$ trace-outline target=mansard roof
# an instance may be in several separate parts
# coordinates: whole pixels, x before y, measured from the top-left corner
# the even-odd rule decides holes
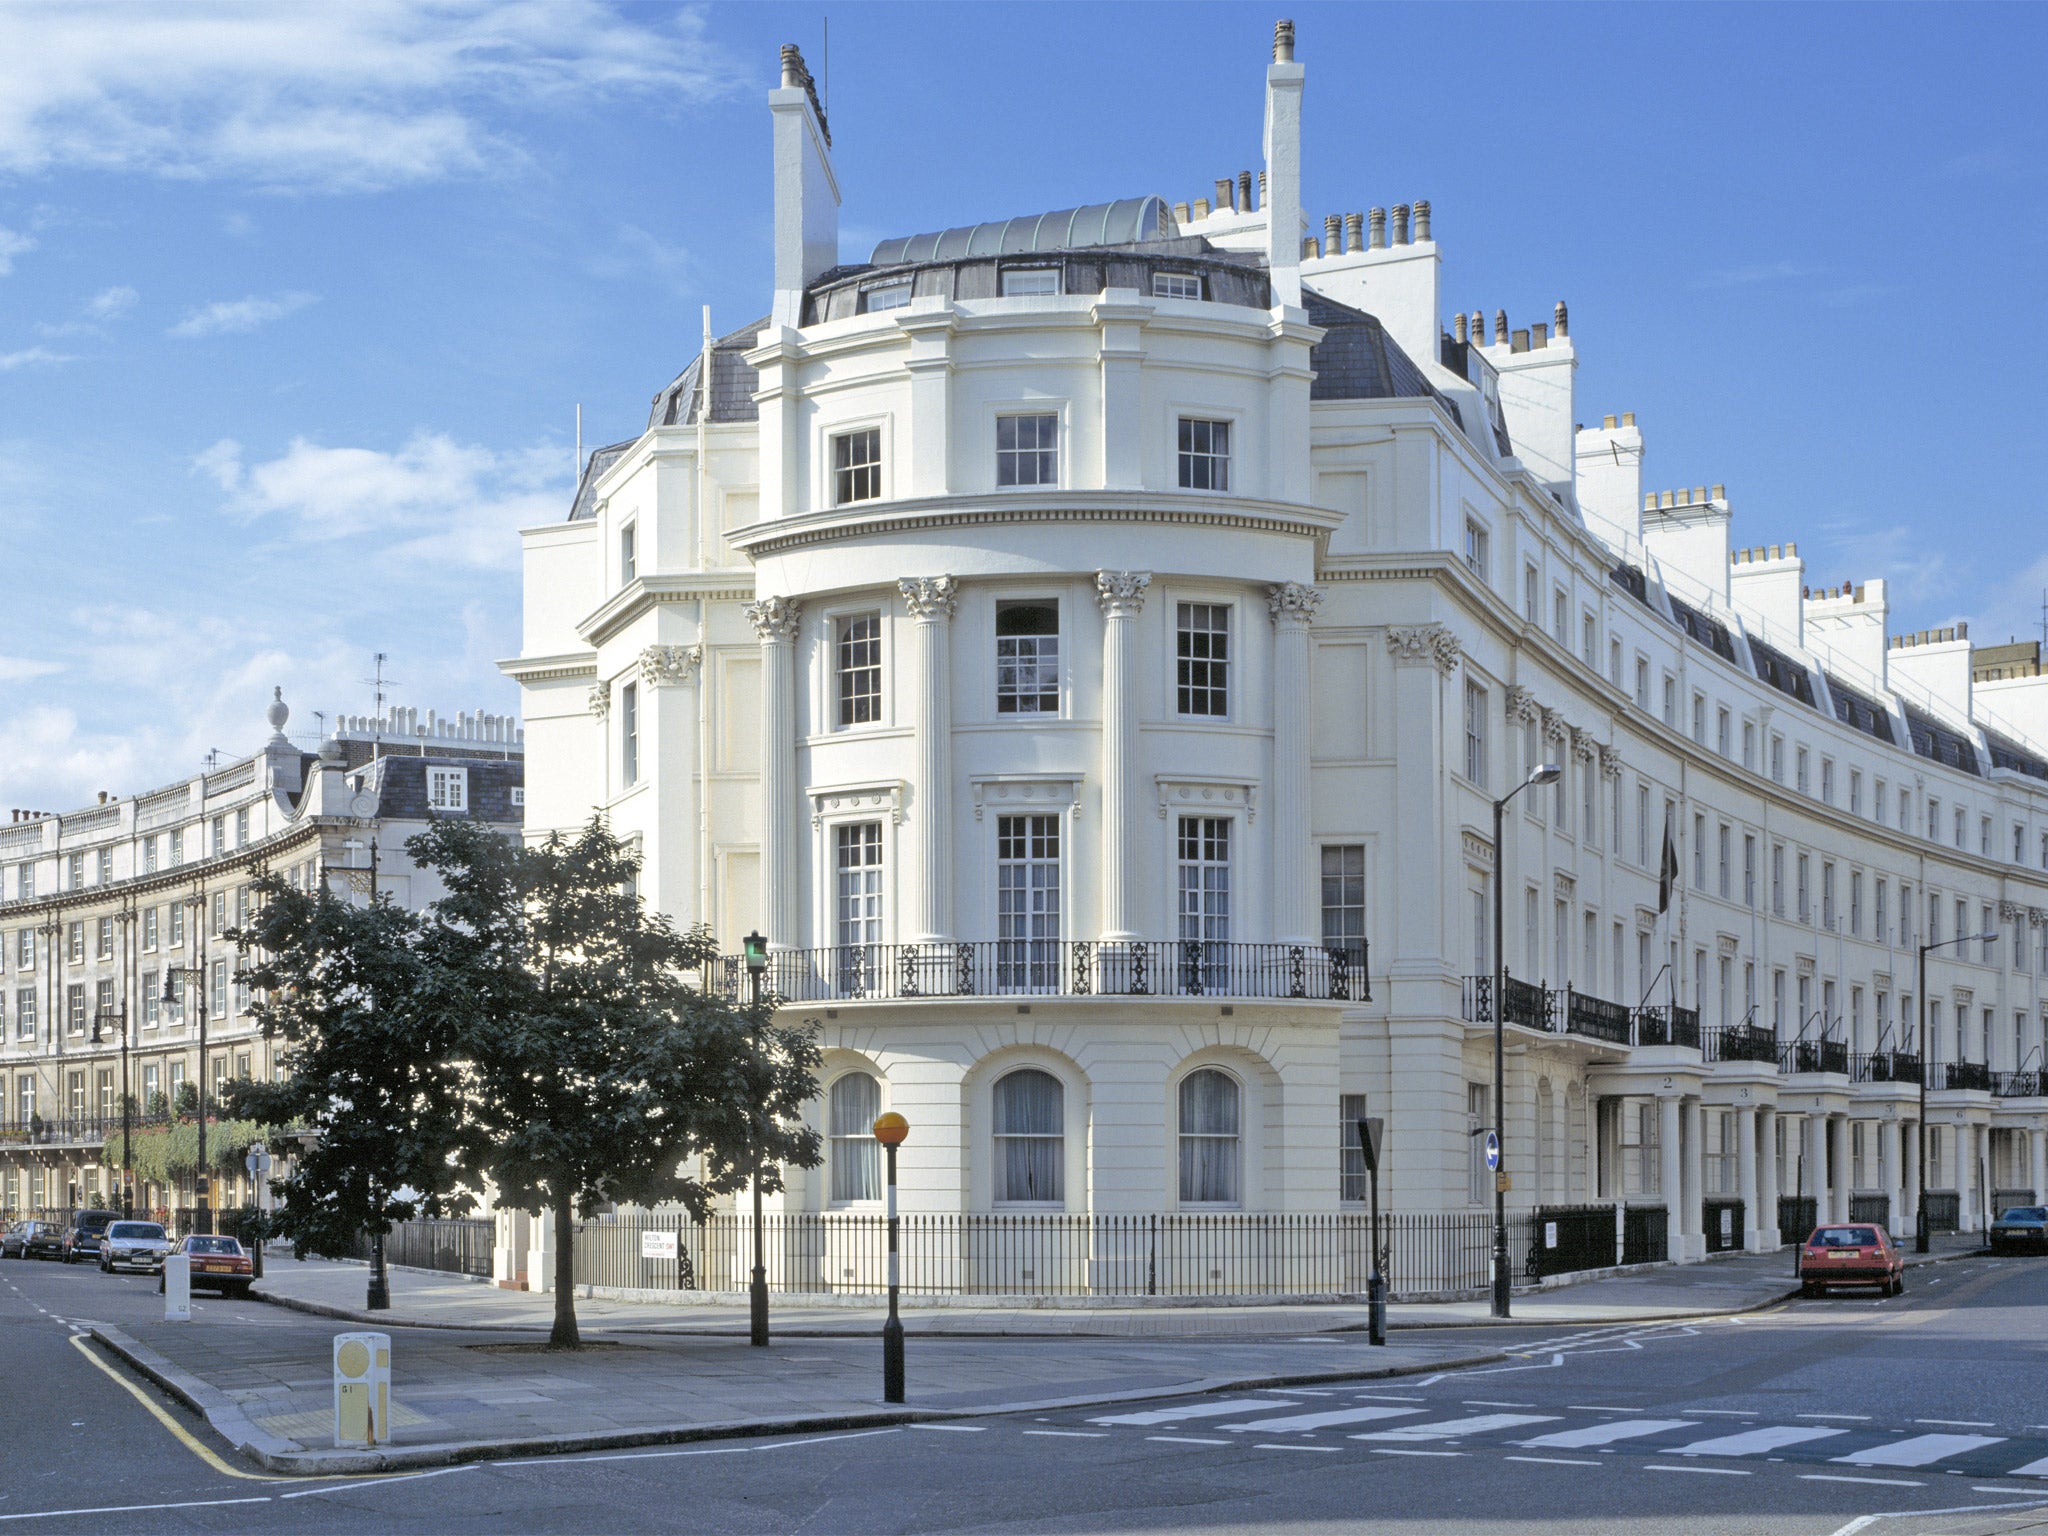
[[[771,323],[766,316],[714,340],[711,351],[711,423],[757,421],[759,412],[753,398],[758,372],[744,361],[743,354],[754,346],[759,333]],[[655,396],[648,421],[648,427],[691,425],[697,422],[702,401],[701,387],[703,358],[701,351],[677,378]]]

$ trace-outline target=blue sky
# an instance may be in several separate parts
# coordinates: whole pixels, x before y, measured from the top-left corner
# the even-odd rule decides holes
[[[1256,160],[1272,5],[675,6],[598,3],[0,4],[0,804],[60,809],[190,772],[209,748],[252,748],[274,683],[311,739],[313,711],[366,708],[372,652],[389,652],[396,698],[424,709],[515,708],[493,661],[518,649],[517,528],[565,510],[577,403],[593,444],[637,434],[650,396],[692,356],[704,303],[723,332],[766,312],[769,251],[768,115],[778,44],[796,40],[822,75],[822,18],[831,14],[830,105],[849,259],[888,235],[1147,192],[1189,200]],[[1741,544],[1797,540],[1815,583],[1890,577],[1896,630],[1970,619],[1980,640],[2037,634],[2048,562],[2035,482],[2044,386],[2026,359],[2038,346],[2048,228],[2048,113],[2034,73],[2048,30],[2037,7],[1468,6],[1293,6],[1308,81],[1306,182],[1312,215],[1430,198],[1452,307],[1544,320],[1557,297],[1570,301],[1583,419],[1636,410],[1655,486],[1726,483]]]

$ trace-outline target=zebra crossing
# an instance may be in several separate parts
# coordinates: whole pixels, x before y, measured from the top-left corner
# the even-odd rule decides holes
[[[2041,1478],[2048,1490],[2048,1441],[2016,1435],[1881,1427],[1865,1423],[1730,1423],[1730,1410],[1697,1409],[1689,1416],[1655,1416],[1615,1407],[1595,1418],[1568,1408],[1546,1412],[1534,1405],[1498,1405],[1515,1411],[1451,1412],[1449,1404],[1394,1400],[1310,1403],[1279,1394],[1196,1402],[1088,1418],[1099,1429],[1199,1430],[1200,1438],[1152,1435],[1149,1440],[1210,1446],[1248,1445],[1258,1449],[1308,1448],[1303,1443],[1318,1436],[1337,1438],[1386,1455],[1425,1446],[1438,1455],[1487,1450],[1614,1453],[1625,1451],[1668,1459],[1729,1461],[1791,1461],[1842,1468],[1845,1475],[1863,1469],[1963,1472],[1976,1476]],[[1854,1415],[1808,1415],[1852,1419]]]

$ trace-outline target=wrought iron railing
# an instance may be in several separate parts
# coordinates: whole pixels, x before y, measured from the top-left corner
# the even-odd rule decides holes
[[[1732,1026],[1711,1031],[1705,1037],[1705,1055],[1708,1060],[1730,1062],[1736,1061],[1776,1065],[1779,1059],[1780,1044],[1774,1031],[1747,1026]]]
[[[1641,1206],[1633,1205],[1625,1207],[1621,1263],[1636,1264],[1666,1261],[1669,1257],[1668,1242],[1668,1212],[1662,1204]]]
[[[1370,1000],[1366,947],[1215,943],[1198,940],[1119,943],[997,940],[770,951],[763,979],[763,990],[788,1003],[995,996],[1231,997],[1355,1002]],[[741,957],[724,956],[708,980],[731,997],[745,997],[749,980]]]
[[[1987,1064],[1974,1062],[1954,1062],[1945,1064],[1944,1075],[1945,1085],[1948,1089],[1989,1092],[1991,1088],[1991,1074]]]
[[[1846,1041],[1823,1039],[1785,1041],[1781,1048],[1780,1069],[1789,1073],[1827,1073],[1847,1076],[1849,1069],[1849,1053]]]
[[[1856,1081],[1874,1083],[1894,1083],[1919,1085],[1923,1063],[1917,1055],[1898,1051],[1885,1051],[1852,1056],[1850,1076]]]
[[[1677,1046],[1698,1049],[1702,1043],[1697,1009],[1668,1005],[1647,1005],[1634,1011],[1635,1043],[1639,1045]]]
[[[1526,1273],[1533,1278],[1611,1267],[1619,1262],[1619,1235],[1615,1209],[1612,1205],[1541,1206],[1532,1214]]]
[[[1567,988],[1565,994],[1564,1027],[1566,1032],[1618,1044],[1629,1044],[1631,1039],[1631,1022],[1629,1009],[1624,1005]]]
[[[0,1119],[0,1145],[71,1146],[95,1145],[120,1133],[124,1121],[117,1110],[108,1113],[51,1117],[32,1116],[25,1119]],[[168,1124],[172,1117],[166,1114],[149,1115],[138,1111],[131,1114],[127,1123],[132,1130]]]
[[[1049,1213],[915,1214],[900,1218],[901,1289],[912,1295],[1194,1296],[1364,1294],[1371,1269],[1371,1220],[1363,1211],[1322,1214],[1178,1213],[1114,1215]],[[575,1283],[626,1289],[744,1292],[752,1264],[752,1224],[745,1214],[716,1214],[695,1222],[686,1215],[628,1212],[582,1222],[575,1236]],[[880,1212],[827,1212],[769,1215],[762,1230],[768,1286],[782,1294],[878,1294],[887,1290],[887,1222]],[[1492,1230],[1489,1212],[1387,1214],[1380,1218],[1384,1271],[1394,1295],[1413,1296],[1483,1291],[1491,1278]],[[1510,1253],[1531,1251],[1530,1216],[1510,1217]],[[651,1232],[675,1235],[675,1257],[647,1257],[643,1236]]]
[[[495,1222],[487,1218],[418,1219],[395,1223],[384,1237],[385,1260],[388,1264],[490,1279],[494,1271]],[[370,1240],[361,1235],[347,1257],[367,1260],[370,1255]]]
[[[1867,1222],[1887,1226],[1890,1215],[1890,1200],[1886,1193],[1852,1193],[1849,1208],[1849,1219],[1853,1222]]]
[[[2048,1091],[2048,1084],[2044,1084],[2044,1072],[2029,1070],[2026,1071],[2002,1072],[1991,1074],[1991,1092],[1998,1097],[2030,1097],[2041,1096]]]
[[[1706,1197],[1702,1203],[1702,1229],[1706,1253],[1738,1251],[1742,1248],[1747,1205],[1742,1199],[1725,1197]]]
[[[1960,1192],[1956,1190],[1941,1190],[1927,1189],[1923,1193],[1928,1229],[1931,1234],[1953,1234],[1960,1230]]]
[[[1777,1205],[1778,1227],[1782,1244],[1787,1246],[1803,1244],[1818,1223],[1818,1200],[1812,1196],[1780,1196]]]

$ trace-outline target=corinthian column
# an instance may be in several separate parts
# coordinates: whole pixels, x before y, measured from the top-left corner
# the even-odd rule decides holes
[[[1310,869],[1310,750],[1309,746],[1310,650],[1309,627],[1323,596],[1317,588],[1293,582],[1270,586],[1267,600],[1275,629],[1272,688],[1273,705],[1272,808],[1274,923],[1281,943],[1308,944],[1319,942],[1313,875]]]
[[[764,924],[772,948],[795,948],[801,936],[798,915],[797,831],[800,821],[797,807],[795,639],[801,618],[800,602],[788,597],[769,597],[748,604],[747,612],[760,640],[763,672],[761,850]]]
[[[1099,603],[1104,619],[1102,707],[1102,768],[1103,814],[1102,859],[1102,941],[1114,943],[1131,942],[1139,937],[1132,925],[1134,903],[1131,885],[1133,824],[1135,819],[1137,725],[1135,713],[1133,630],[1150,582],[1150,573],[1101,571],[1095,576]]]
[[[957,583],[952,576],[900,579],[899,589],[914,623],[921,694],[915,726],[917,779],[913,791],[913,818],[921,859],[919,879],[913,893],[913,938],[919,942],[950,939],[952,914],[951,799],[951,710],[949,668],[950,622],[957,602]]]

